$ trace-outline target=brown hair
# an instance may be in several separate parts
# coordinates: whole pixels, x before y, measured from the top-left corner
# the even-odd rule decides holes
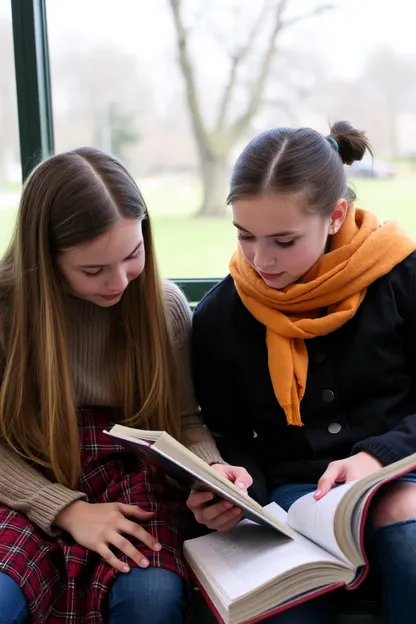
[[[158,272],[150,222],[145,203],[138,186],[120,162],[99,150],[85,147],[54,156],[39,165],[28,179],[22,194],[14,236],[0,266],[0,295],[5,313],[9,310],[10,317],[1,319],[0,337],[5,356],[3,380],[0,389],[0,438],[28,460],[51,470],[57,481],[69,487],[76,487],[80,471],[80,455],[76,408],[74,404],[68,367],[68,348],[65,327],[65,300],[67,296],[57,269],[56,255],[64,250],[92,240],[107,231],[120,217],[142,220],[146,262],[143,273],[130,283],[117,310],[120,316],[115,369],[117,391],[125,422],[145,428],[168,430],[176,438],[179,434],[179,401],[175,362],[165,310],[163,288]]]
[[[227,200],[228,205],[240,198],[273,193],[297,193],[305,195],[311,208],[319,210],[325,216],[330,215],[337,200],[342,197],[351,201],[355,199],[355,194],[348,187],[344,166],[362,158],[367,149],[372,155],[371,146],[364,132],[355,129],[347,121],[340,121],[333,124],[327,137],[310,128],[297,129],[284,127],[267,130],[254,137],[243,150],[236,163],[232,174],[229,194]]]

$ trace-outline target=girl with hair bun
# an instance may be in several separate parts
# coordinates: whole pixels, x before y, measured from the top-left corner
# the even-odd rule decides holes
[[[348,186],[344,166],[362,158],[372,148],[365,134],[344,121],[333,124],[327,137],[309,128],[276,128],[260,133],[245,147],[234,166],[228,198],[239,243],[230,263],[230,274],[208,293],[198,306],[193,316],[193,370],[197,396],[206,424],[215,435],[225,460],[244,464],[254,478],[253,494],[264,504],[273,500],[287,510],[298,497],[313,491],[316,499],[322,498],[334,484],[358,479],[416,451],[416,245],[393,221],[380,224],[374,214],[355,205],[355,195]],[[386,622],[413,622],[416,610],[416,475],[410,474],[382,490],[372,506],[367,529],[367,549],[374,573],[379,577]],[[267,619],[275,624],[322,624],[334,621],[335,592]],[[240,518],[235,509],[225,510],[222,502],[207,507],[208,493],[192,493],[187,501],[197,520],[212,529],[227,530]]]

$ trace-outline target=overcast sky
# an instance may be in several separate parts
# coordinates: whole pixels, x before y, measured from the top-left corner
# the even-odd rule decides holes
[[[359,72],[362,63],[374,47],[384,43],[403,54],[416,55],[416,41],[411,0],[396,0],[392,3],[385,0],[333,0],[339,7],[320,19],[318,37],[308,37],[308,30],[292,30],[290,44],[304,48],[309,47],[324,50],[330,71],[346,78]],[[52,53],[59,48],[59,42],[70,39],[75,42],[78,37],[95,43],[99,41],[113,44],[148,59],[166,52],[172,39],[172,24],[167,0],[47,0],[49,31]],[[0,15],[10,15],[10,0],[0,0]],[[294,4],[300,6],[313,6],[313,0],[293,0]],[[229,0],[203,0],[211,3],[216,1],[226,7]],[[186,0],[186,2],[201,6],[201,0]],[[251,7],[255,6],[259,0],[250,0]],[[316,25],[309,25],[316,34]]]

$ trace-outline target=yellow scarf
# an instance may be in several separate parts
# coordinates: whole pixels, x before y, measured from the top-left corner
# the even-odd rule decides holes
[[[305,393],[308,363],[308,355],[304,340],[332,332],[352,318],[366,295],[367,287],[380,277],[386,274],[416,249],[416,244],[392,221],[380,225],[375,215],[370,212],[352,206],[349,210],[345,221],[337,234],[333,236],[330,252],[322,256],[300,281],[282,290],[277,290],[267,286],[245,258],[239,245],[230,262],[230,271],[242,302],[251,314],[266,327],[266,338],[269,370],[276,398],[285,412],[288,424],[301,426],[300,403]],[[326,316],[318,316],[323,308],[327,309]]]

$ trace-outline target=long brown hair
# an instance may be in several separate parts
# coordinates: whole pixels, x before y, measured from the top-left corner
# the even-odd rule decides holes
[[[80,472],[80,453],[77,417],[68,365],[68,348],[65,323],[65,300],[67,296],[57,267],[56,256],[62,251],[92,240],[109,230],[120,217],[142,220],[146,262],[143,273],[130,283],[119,305],[119,329],[115,357],[119,403],[126,423],[144,428],[167,430],[177,438],[179,434],[179,404],[176,365],[165,309],[163,287],[158,273],[150,221],[145,203],[137,184],[119,161],[96,149],[86,147],[53,156],[39,165],[30,176],[23,190],[14,234],[10,245],[0,265],[0,297],[1,309],[0,338],[5,358],[3,379],[0,389],[0,438],[26,459],[50,470],[58,482],[70,487],[76,487]]]
[[[244,149],[237,160],[231,178],[230,191],[227,200],[228,205],[245,197],[275,193],[303,194],[307,198],[309,207],[317,210],[325,216],[330,215],[337,200],[343,198],[353,201],[356,195],[348,186],[344,164],[351,165],[354,161],[361,160],[367,149],[372,155],[372,149],[369,141],[364,132],[356,129],[348,121],[338,121],[331,126],[329,135],[325,136],[310,128],[295,128],[279,127],[262,132],[251,140]]]

